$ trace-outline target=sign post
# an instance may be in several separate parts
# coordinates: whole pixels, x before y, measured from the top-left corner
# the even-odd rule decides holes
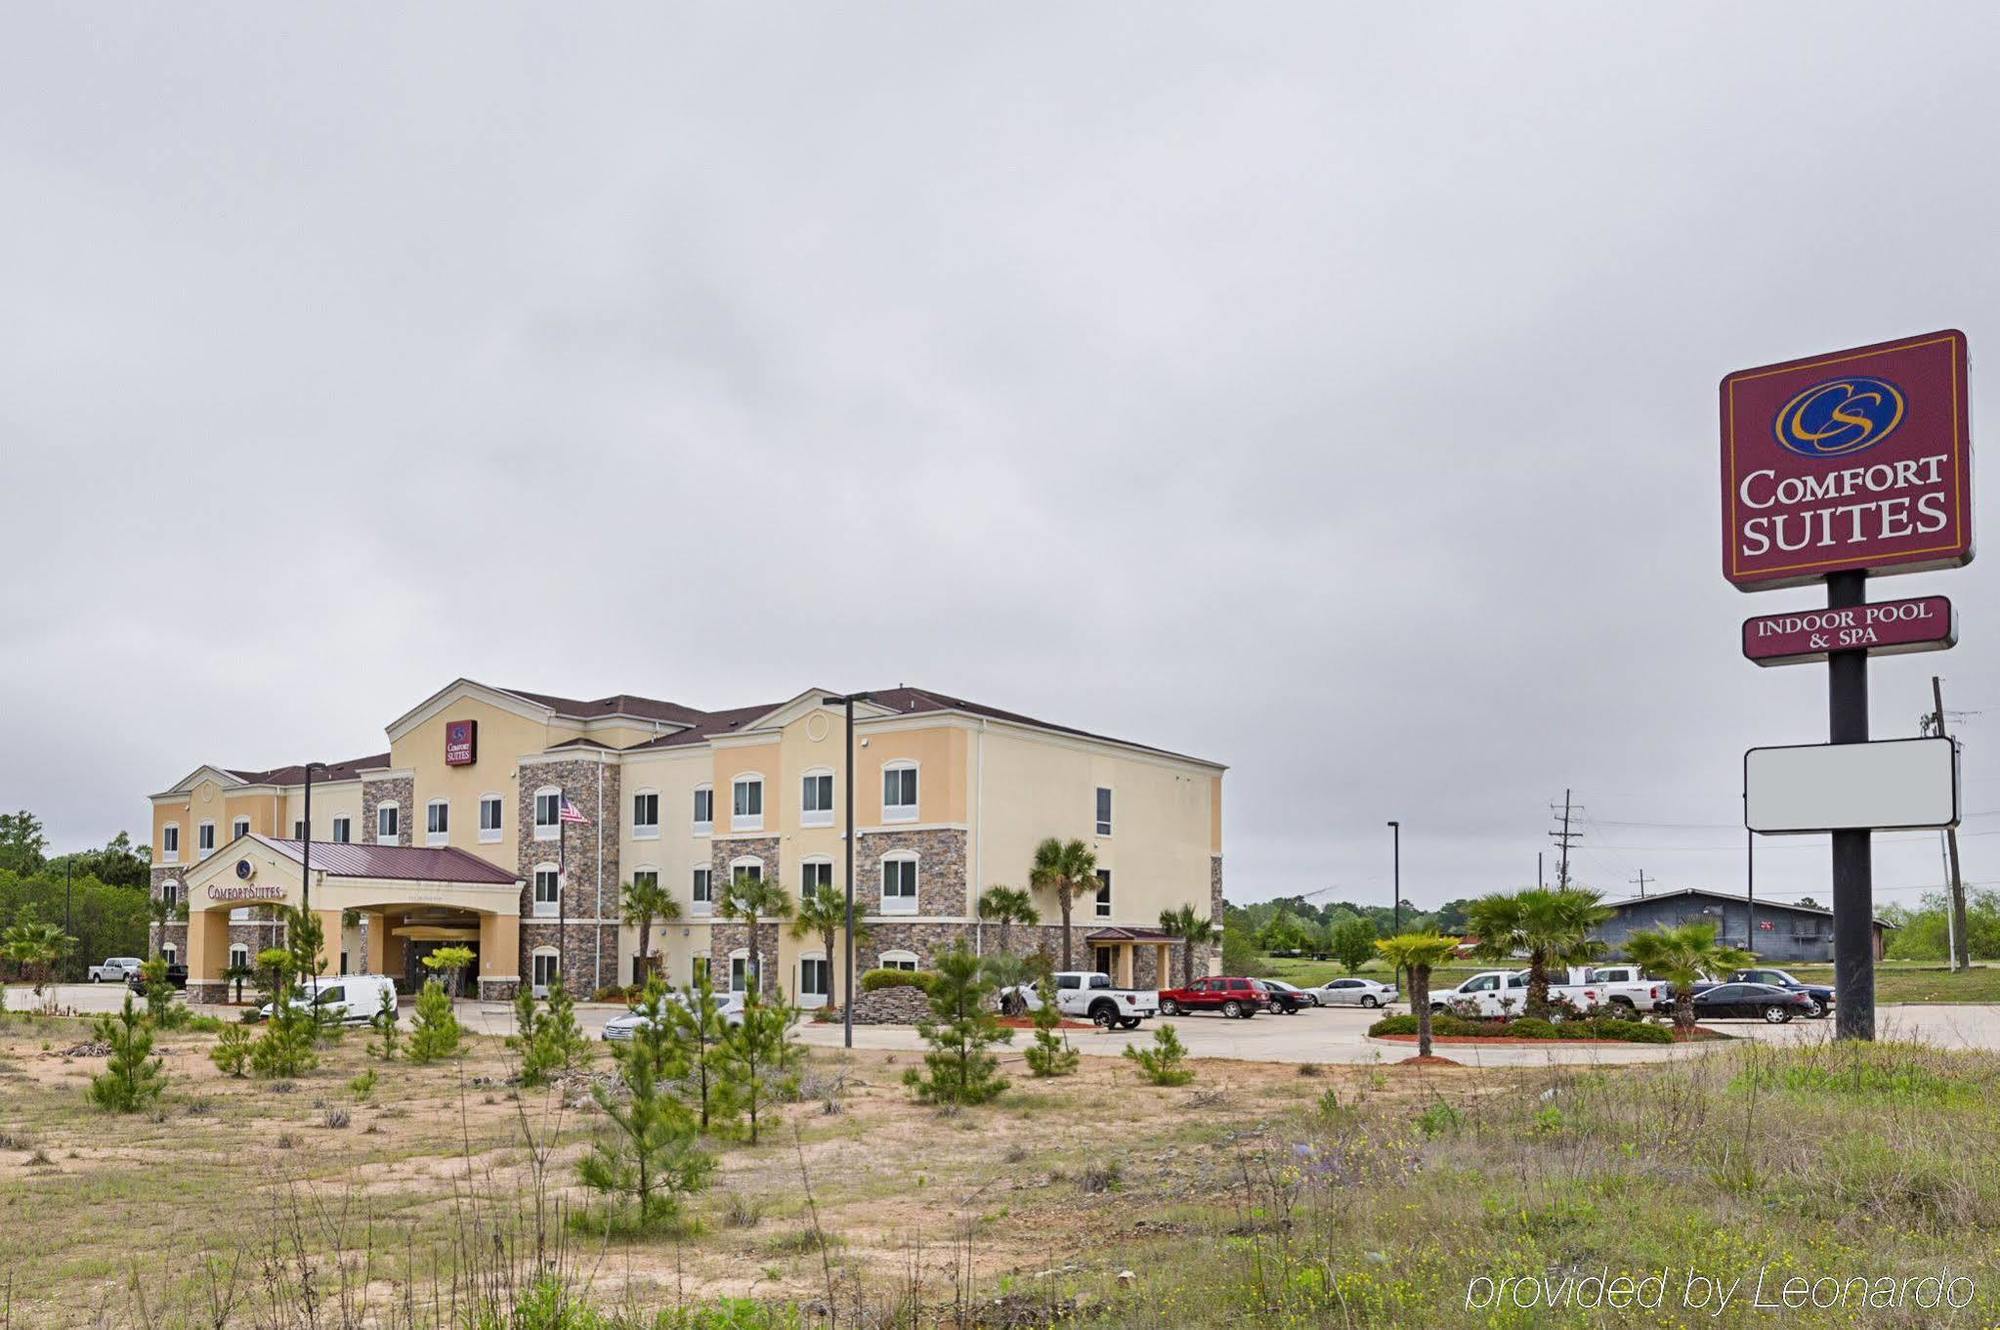
[[[1954,329],[1740,371],[1720,383],[1724,577],[1745,592],[1826,582],[1828,616],[1865,619],[1868,576],[1959,567],[1972,559],[1969,416],[1965,337]],[[1854,1040],[1875,1037],[1871,828],[1831,830],[1837,1035]],[[1869,743],[1867,640],[1835,633],[1794,658],[1827,661],[1829,740],[1834,745]],[[1751,654],[1751,624],[1745,624],[1745,653]]]

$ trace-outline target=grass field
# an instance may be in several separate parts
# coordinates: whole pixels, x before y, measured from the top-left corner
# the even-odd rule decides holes
[[[1876,995],[1878,1004],[1913,1003],[2000,1003],[2000,964],[1977,964],[1969,971],[1953,974],[1936,961],[1882,961],[1876,966]],[[1302,986],[1316,985],[1347,973],[1339,963],[1296,958],[1264,958],[1272,976]],[[1482,969],[1495,967],[1473,964],[1441,968],[1433,973],[1433,988],[1451,987]],[[1783,965],[1803,982],[1833,984],[1832,965]],[[1361,971],[1363,975],[1387,981],[1387,968],[1373,962]]]
[[[721,1170],[681,1234],[632,1241],[582,1237],[560,1220],[577,1203],[572,1161],[603,1119],[550,1094],[509,1089],[505,1050],[481,1038],[461,1063],[388,1066],[365,1103],[346,1087],[368,1060],[352,1038],[317,1073],[288,1085],[222,1078],[207,1061],[207,1036],[170,1036],[163,1045],[173,1087],[157,1113],[114,1118],[84,1108],[82,1090],[98,1059],[62,1055],[79,1024],[13,1021],[0,1035],[0,1325],[11,1327],[361,1326],[595,1330],[605,1327],[1040,1326],[1080,1317],[1109,1330],[1144,1327],[1919,1326],[1991,1324],[2000,1312],[2000,1173],[2000,1057],[1891,1046],[1740,1047],[1644,1068],[1579,1066],[1496,1072],[1441,1066],[1324,1069],[1206,1061],[1186,1088],[1142,1087],[1118,1059],[1086,1058],[1081,1076],[1050,1083],[1019,1078],[998,1104],[949,1116],[916,1106],[897,1081],[908,1056],[816,1054],[811,1089],[764,1146],[720,1145]],[[1643,1278],[1665,1270],[1678,1298],[1690,1270],[1744,1281],[1729,1308],[1519,1309],[1482,1306],[1479,1279],[1603,1271]],[[1969,1306],[1754,1310],[1748,1302],[1760,1270],[1771,1298],[1786,1277],[1919,1278],[1945,1268],[1972,1282]],[[612,1311],[605,1319],[531,1310],[556,1288]]]

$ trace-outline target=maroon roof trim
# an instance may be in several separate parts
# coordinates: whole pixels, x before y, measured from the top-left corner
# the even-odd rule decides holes
[[[313,841],[311,845],[311,866],[329,876],[443,882],[483,885],[515,885],[520,877],[462,849]],[[304,863],[302,841],[256,838],[293,862]]]

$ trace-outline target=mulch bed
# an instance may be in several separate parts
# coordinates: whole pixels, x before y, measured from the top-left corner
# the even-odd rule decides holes
[[[1451,1059],[1436,1055],[1423,1056],[1419,1055],[1402,1060],[1392,1065],[1401,1066],[1419,1066],[1460,1067],[1464,1065]]]
[[[1015,1029],[1034,1029],[1035,1025],[1032,1016],[1009,1017],[1004,1015],[995,1017],[1000,1025]],[[1093,1023],[1065,1019],[1058,1022],[1057,1028],[1068,1030],[1088,1030],[1096,1028]]]
[[[1600,1047],[1605,1046],[1662,1047],[1656,1044],[1643,1044],[1633,1040],[1564,1038],[1522,1038],[1434,1035],[1431,1040],[1434,1046],[1448,1045],[1457,1047],[1500,1046],[1510,1047],[1533,1046],[1553,1047],[1568,1046]],[[1673,1037],[1676,1043],[1731,1039],[1736,1037],[1723,1032],[1697,1026],[1685,1038],[1676,1030]],[[1414,1045],[1419,1042],[1416,1034],[1386,1034],[1368,1037],[1379,1041]]]

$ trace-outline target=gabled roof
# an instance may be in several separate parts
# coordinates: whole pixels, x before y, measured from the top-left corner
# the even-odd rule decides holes
[[[1604,902],[1606,908],[1617,910],[1679,897],[1692,896],[1739,904],[1749,904],[1749,896],[1708,888],[1691,887],[1653,893],[1642,897],[1637,896]],[[1828,908],[1760,897],[1755,903],[1759,909],[1782,909],[1831,919],[1834,912]],[[1872,922],[1886,928],[1896,928],[1894,924],[1878,917]]]
[[[1158,928],[1115,926],[1107,926],[1085,934],[1083,939],[1087,942],[1112,941],[1130,941],[1152,943],[1177,943],[1179,938]]]
[[[880,704],[900,713],[912,714],[953,711],[1140,750],[1178,759],[1218,767],[1222,765],[1207,759],[1049,722],[933,691],[908,687],[874,690],[870,696]]]
[[[311,843],[311,867],[333,877],[503,885],[518,884],[518,876],[462,849],[373,845],[360,843],[315,841]],[[290,861],[304,864],[304,843],[254,836],[250,837]]]
[[[738,732],[784,704],[778,702],[703,714],[689,729],[636,745],[627,752],[696,745],[717,737]]]
[[[337,762],[318,764],[322,769],[315,777],[315,783],[357,779],[362,771],[388,768],[391,758],[387,752]],[[246,784],[303,785],[305,778],[305,768],[302,763],[262,771],[230,769],[230,773]]]
[[[575,699],[512,688],[501,688],[496,690],[544,706],[564,719],[597,720],[619,716],[684,725],[696,724],[706,713],[679,703],[629,694],[619,694],[592,700]]]

